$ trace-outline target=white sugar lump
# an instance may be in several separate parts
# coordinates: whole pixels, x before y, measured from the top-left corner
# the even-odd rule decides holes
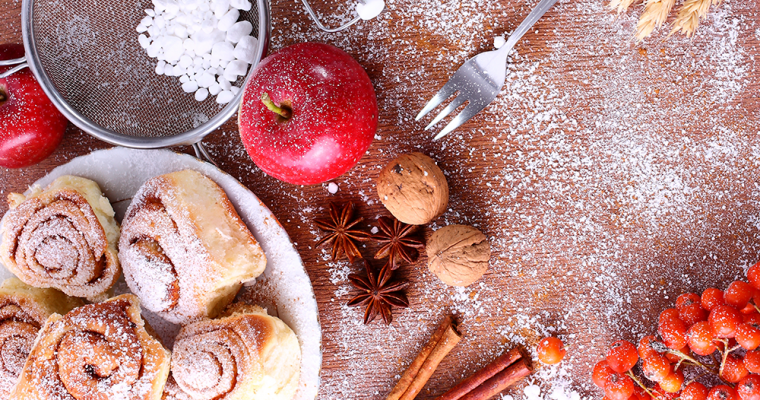
[[[166,25],[165,19],[162,16],[158,15],[154,18],[153,17],[153,22],[158,29],[164,29]],[[151,17],[147,17],[145,18],[149,18]]]
[[[166,3],[165,13],[170,19],[175,17],[178,13],[179,11],[179,5],[175,3],[172,1]]]
[[[228,42],[237,43],[244,37],[246,37],[250,35],[253,29],[253,27],[251,23],[247,21],[241,21],[234,24],[227,30],[226,39]]]
[[[236,9],[232,9],[219,19],[218,29],[222,31],[227,31],[239,18],[239,11]]]
[[[236,95],[240,92],[240,88],[235,86],[232,86],[230,91],[235,95]]]
[[[230,5],[230,0],[214,0],[211,9],[214,13],[217,18],[221,18],[229,11]]]
[[[182,75],[179,80],[183,84],[188,82],[190,81],[190,77],[187,75]]]
[[[165,61],[159,61],[156,66],[155,71],[156,74],[159,75],[163,75],[164,73],[164,69],[166,65]]]
[[[148,47],[151,43],[152,42],[146,35],[142,34],[138,36],[138,41],[143,49],[147,49]]]
[[[182,85],[183,92],[190,93],[194,92],[199,89],[199,85],[195,82],[191,81],[183,84]]]
[[[142,25],[146,27],[148,27],[152,26],[154,22],[154,18],[150,16],[146,16],[141,20],[140,25]]]
[[[208,90],[204,88],[199,88],[195,93],[195,99],[198,101],[203,101],[207,99],[209,94]]]
[[[210,86],[209,86],[208,90],[211,95],[216,95],[222,91],[221,86],[217,83],[215,83]]]
[[[338,190],[339,189],[337,184],[333,182],[330,182],[328,185],[328,192],[331,194],[336,194]]]
[[[234,52],[234,48],[232,44],[227,42],[218,42],[213,45],[211,53],[212,53],[212,57],[220,59],[220,60],[229,61],[233,60],[235,58],[233,54]]]
[[[217,103],[222,104],[226,104],[230,102],[234,97],[234,94],[230,91],[225,91],[227,90],[223,91],[218,94],[216,99]]]
[[[153,58],[157,57],[161,49],[160,43],[157,42],[159,41],[153,41],[148,47],[146,50],[148,55],[148,56]]]
[[[174,35],[183,39],[187,38],[188,37],[188,33],[187,29],[183,26],[182,25],[178,25],[174,27]]]
[[[258,39],[251,36],[246,36],[241,38],[235,47],[233,54],[236,59],[252,64],[255,60],[254,59],[256,52],[258,44]]]
[[[236,60],[230,62],[225,69],[224,74],[229,74],[230,76],[234,75],[235,76],[244,76],[248,69],[248,64],[244,61]]]
[[[183,68],[187,68],[193,65],[193,58],[185,54],[180,57],[179,61],[179,65],[183,67]]]
[[[153,26],[147,28],[147,33],[148,33],[150,37],[157,37],[160,32],[160,31],[157,27]]]
[[[152,17],[153,16],[155,15],[155,11],[152,9],[148,9],[144,10],[147,15]]]
[[[224,79],[225,80],[229,82],[235,82],[238,78],[238,76],[234,74],[230,73],[225,70],[224,74],[222,75]]]
[[[231,0],[230,2],[230,6],[240,10],[247,11],[251,10],[252,6],[251,2],[247,0]]]
[[[385,7],[385,3],[384,0],[364,0],[364,3],[357,3],[355,9],[360,18],[364,20],[368,20],[372,19],[376,17],[382,12]]]
[[[173,71],[173,66],[170,64],[165,64],[164,70],[164,74],[168,76],[174,76]]]
[[[174,62],[178,61],[183,54],[184,50],[182,43],[182,39],[175,36],[169,36],[165,41],[162,46],[168,62]]]
[[[219,76],[217,79],[217,81],[220,85],[223,91],[229,91],[231,87],[231,85],[230,81],[226,80],[223,76]]]
[[[506,42],[506,41],[503,35],[498,36],[494,37],[494,48],[498,49],[502,47]]]
[[[141,24],[140,24],[136,27],[136,31],[139,33],[143,33],[147,31],[148,31],[148,27],[145,26]]]
[[[214,84],[215,82],[214,75],[213,75],[209,73],[204,73],[199,77],[198,82],[199,86],[206,88],[207,88]]]

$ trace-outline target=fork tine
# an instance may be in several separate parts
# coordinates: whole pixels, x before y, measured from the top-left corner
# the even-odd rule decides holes
[[[460,106],[466,101],[466,97],[464,95],[460,94],[445,108],[426,126],[425,130],[429,129],[443,119]]]
[[[482,104],[477,104],[472,102],[467,105],[467,107],[458,115],[439,133],[433,138],[433,141],[436,141],[445,136],[452,131],[456,129],[474,116],[487,106],[490,103]]]
[[[416,117],[414,121],[418,121],[432,110],[438,106],[444,101],[457,91],[455,84],[450,80],[449,80],[423,108]]]

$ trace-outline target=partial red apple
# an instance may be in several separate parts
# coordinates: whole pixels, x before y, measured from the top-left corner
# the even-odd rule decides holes
[[[20,168],[38,163],[50,155],[60,143],[67,125],[67,121],[48,98],[30,70],[26,68],[19,71],[6,78],[0,80],[0,166],[8,168]],[[24,56],[24,47],[19,44],[5,44],[0,46],[0,60],[5,60],[19,58]],[[0,72],[6,71],[10,67],[0,67]]]
[[[378,108],[373,86],[365,70],[347,53],[330,45],[314,43],[303,43],[290,46],[266,58],[257,66],[245,88],[239,114],[239,126],[241,138],[251,159],[266,173],[278,179],[294,184],[316,184],[338,177],[353,167],[367,151],[375,135],[378,121]]]

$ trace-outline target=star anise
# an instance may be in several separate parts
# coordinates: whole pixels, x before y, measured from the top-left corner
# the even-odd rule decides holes
[[[384,245],[375,254],[375,259],[381,259],[389,256],[389,263],[394,270],[398,268],[401,260],[412,263],[416,260],[419,254],[416,249],[421,249],[425,247],[421,241],[410,237],[416,228],[416,225],[407,225],[394,218],[388,218],[385,217],[378,219],[380,232],[372,236],[371,239]]]
[[[377,315],[380,315],[386,324],[390,324],[392,320],[392,307],[407,308],[409,304],[407,297],[402,291],[409,283],[405,281],[391,281],[393,271],[388,263],[377,273],[366,260],[362,260],[364,263],[367,275],[366,277],[355,274],[350,274],[348,278],[351,284],[362,292],[351,299],[348,303],[349,306],[356,306],[363,305],[367,307],[364,316],[364,324],[368,324],[375,319]]]
[[[321,229],[330,233],[318,241],[316,246],[332,243],[331,256],[333,260],[338,260],[344,254],[352,263],[357,258],[362,258],[361,254],[354,241],[364,241],[368,240],[370,236],[368,233],[352,228],[364,219],[360,217],[354,220],[354,204],[350,202],[344,205],[341,209],[334,203],[330,203],[330,219],[315,219],[315,224]]]

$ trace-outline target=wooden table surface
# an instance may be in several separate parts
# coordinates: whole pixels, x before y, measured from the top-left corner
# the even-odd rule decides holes
[[[377,21],[363,22],[341,34],[320,33],[296,0],[273,0],[273,50],[302,41],[328,42],[348,51],[365,67],[377,90],[381,122],[374,143],[356,168],[334,181],[340,190],[332,196],[325,185],[298,187],[267,177],[251,163],[240,142],[234,118],[205,141],[220,166],[256,193],[282,222],[299,250],[313,283],[319,307],[324,347],[321,399],[372,399],[387,393],[445,313],[456,313],[466,337],[441,365],[418,398],[431,399],[514,344],[532,347],[539,336],[556,333],[572,346],[568,358],[558,367],[540,367],[533,380],[546,394],[556,389],[601,398],[589,379],[590,369],[616,338],[635,340],[655,330],[657,315],[681,293],[726,286],[760,258],[760,67],[760,8],[755,0],[729,0],[712,12],[691,41],[677,35],[667,39],[668,27],[638,45],[631,40],[640,7],[617,18],[601,0],[563,0],[518,44],[510,68],[507,88],[494,104],[447,138],[434,143],[413,116],[465,59],[492,47],[494,36],[512,31],[537,2],[512,0],[388,0],[388,9]],[[344,306],[352,292],[345,277],[358,267],[329,260],[325,250],[313,248],[321,234],[311,220],[326,214],[329,202],[354,201],[371,226],[376,216],[387,215],[374,190],[379,169],[396,155],[418,150],[433,156],[448,176],[452,194],[448,212],[424,230],[426,235],[447,224],[474,224],[490,237],[493,254],[490,269],[481,281],[465,289],[447,288],[427,270],[424,258],[399,272],[412,283],[407,291],[412,307],[395,312],[392,326],[360,324],[361,311]],[[56,166],[97,149],[110,147],[70,126],[56,154],[36,166],[17,170],[0,170],[0,194],[22,190]],[[0,0],[0,37],[3,42],[20,42],[20,0]],[[322,13],[339,15],[346,5],[337,0],[315,4]],[[522,385],[509,393],[521,399]],[[371,256],[373,244],[362,250]]]

